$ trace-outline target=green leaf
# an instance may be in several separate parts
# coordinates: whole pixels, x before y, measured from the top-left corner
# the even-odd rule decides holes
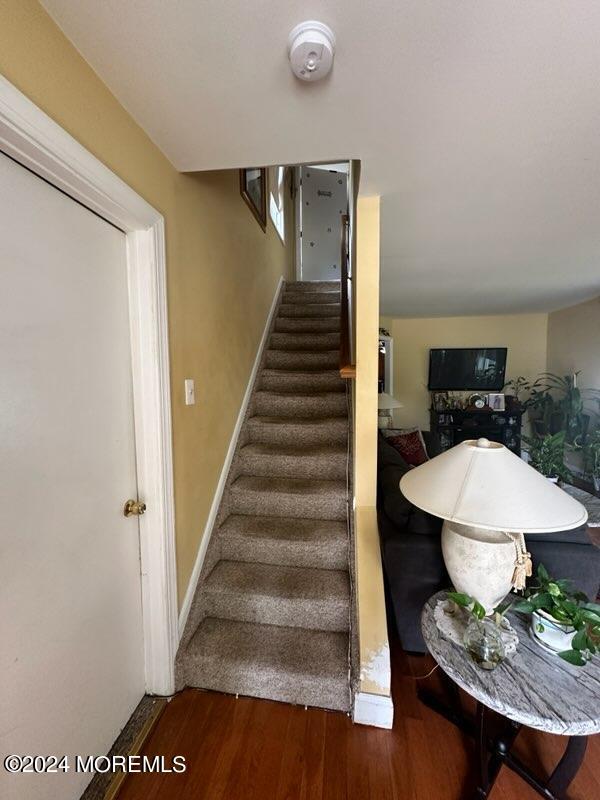
[[[552,605],[553,600],[551,595],[547,592],[542,592],[532,597],[530,601],[533,610],[544,609],[551,611]]]
[[[466,607],[470,606],[473,600],[469,595],[463,593],[455,592],[448,592],[448,597],[452,600],[458,605],[462,607]]]
[[[600,617],[596,612],[583,608],[579,609],[579,613],[583,619],[593,624],[600,624]]]
[[[535,610],[533,605],[531,601],[527,600],[522,600],[516,602],[513,606],[513,610],[524,613],[530,613]]]
[[[569,650],[558,653],[559,657],[571,664],[578,666],[585,666],[586,662],[579,651],[575,650]]]
[[[584,629],[577,632],[573,638],[571,645],[573,649],[579,651],[588,649],[588,638],[585,629]]]
[[[474,600],[473,605],[472,613],[479,619],[483,619],[486,615],[486,611],[484,607],[476,600]]]
[[[589,602],[584,602],[583,607],[584,608],[591,611],[595,612],[598,616],[600,619],[600,604]]]
[[[549,579],[549,575],[544,565],[540,563],[537,569],[537,576],[540,581],[546,583]]]
[[[553,597],[557,597],[561,595],[561,591],[558,585],[554,582],[550,582],[548,585],[548,591]]]

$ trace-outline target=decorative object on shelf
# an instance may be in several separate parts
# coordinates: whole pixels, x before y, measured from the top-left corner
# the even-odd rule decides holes
[[[529,464],[548,479],[555,482],[559,480],[567,481],[572,477],[570,471],[564,463],[565,439],[565,430],[552,435],[548,434],[541,437],[522,437],[529,447]]]
[[[554,580],[541,563],[537,568],[536,582],[527,588],[524,599],[513,604],[513,610],[531,614],[531,632],[536,641],[545,649],[558,655],[566,661],[577,666],[584,666],[600,648],[600,605],[590,602],[585,594],[571,588],[572,584],[569,580]]]
[[[267,219],[267,172],[266,168],[245,168],[239,170],[240,184],[240,194],[250,209],[263,230],[266,231]]]
[[[439,631],[448,639],[458,645],[464,646],[464,639],[467,625],[471,616],[470,612],[452,600],[439,598],[434,609],[434,618]],[[500,634],[506,657],[509,657],[516,652],[519,641],[519,637],[503,612],[493,617]],[[510,610],[510,604],[508,604],[506,610]],[[449,598],[451,593],[447,593]]]
[[[378,427],[381,429],[389,429],[393,427],[392,409],[402,408],[404,404],[385,392],[380,392],[378,395]]]
[[[482,410],[486,408],[486,400],[485,396],[477,393],[473,393],[475,394],[470,395],[467,406],[467,409]]]
[[[522,416],[520,410],[502,411],[494,411],[490,409],[478,410],[463,410],[453,407],[441,412],[430,410],[430,431],[439,438],[442,450],[446,450],[466,439],[484,437],[503,444],[516,455],[521,456],[521,424]]]
[[[448,572],[456,590],[477,598],[489,615],[512,588],[524,589],[526,577],[531,574],[531,558],[525,547],[524,533],[564,531],[580,527],[587,520],[587,512],[582,505],[549,481],[502,445],[483,439],[465,441],[405,474],[400,481],[400,491],[414,505],[445,520],[442,530],[442,552]]]
[[[390,445],[395,448],[409,465],[415,467],[427,462],[429,459],[423,435],[418,427],[407,429],[381,429],[382,434]]]
[[[505,403],[505,395],[501,393],[491,393],[487,395],[487,406],[493,411],[505,411],[506,404]]]
[[[382,336],[390,337],[391,336],[390,332],[386,328],[380,327],[379,330],[379,335]]]
[[[444,391],[439,391],[435,392],[432,392],[431,402],[432,408],[436,411],[443,411],[450,407],[449,398],[448,392]]]

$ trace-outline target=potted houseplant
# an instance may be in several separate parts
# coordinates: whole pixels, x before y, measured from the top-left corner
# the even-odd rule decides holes
[[[529,447],[529,464],[553,482],[568,481],[572,475],[564,462],[565,438],[565,430],[557,433],[531,437],[522,437]]]
[[[541,563],[536,572],[536,582],[526,589],[524,599],[513,604],[512,609],[531,615],[531,632],[536,642],[545,649],[557,654],[566,661],[577,666],[583,666],[590,660],[600,647],[600,605],[589,602],[586,595],[571,588],[571,582],[567,580],[556,580],[551,577]]]
[[[517,376],[517,377],[506,382],[502,390],[508,389],[509,391],[505,393],[506,397],[507,406],[509,409],[526,408],[526,402],[522,397],[522,393],[531,391],[532,386],[529,380],[523,376]]]
[[[585,474],[592,480],[596,492],[600,492],[600,427],[597,427],[588,439],[583,448]]]
[[[550,414],[550,428],[549,432],[554,433],[559,430],[566,430],[566,442],[570,444],[582,444],[585,440],[590,420],[589,415],[584,413],[582,394],[577,384],[578,376],[581,372],[577,371],[570,375],[560,376],[550,373],[542,373],[538,379],[542,391],[547,394],[558,393],[558,399],[555,404],[555,409]]]

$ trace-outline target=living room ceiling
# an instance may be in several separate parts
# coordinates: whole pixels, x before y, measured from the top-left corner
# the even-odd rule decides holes
[[[600,293],[600,5],[597,1],[489,0],[459,3],[454,0],[383,0],[374,4],[355,0],[305,1],[181,0],[177,2],[104,0],[42,0],[45,7],[110,89],[178,169],[185,171],[227,168],[249,165],[362,159],[361,195],[381,195],[382,313],[399,316],[435,316],[553,310]],[[337,49],[332,73],[320,83],[306,85],[293,77],[287,59],[287,35],[296,22],[313,18],[327,22],[337,35]]]

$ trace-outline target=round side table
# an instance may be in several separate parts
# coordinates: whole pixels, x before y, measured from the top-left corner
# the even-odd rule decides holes
[[[426,603],[422,615],[422,632],[428,649],[446,677],[447,698],[442,698],[426,689],[419,690],[420,700],[475,738],[477,748],[478,776],[475,798],[487,798],[503,764],[513,770],[547,800],[565,800],[567,790],[584,758],[588,736],[600,732],[600,659],[595,658],[583,668],[578,668],[545,651],[534,642],[529,632],[529,620],[516,613],[509,612],[508,616],[520,639],[517,651],[492,671],[486,671],[477,666],[464,648],[446,639],[438,629],[434,619],[434,610],[438,600],[446,598],[446,592],[439,592]],[[510,750],[522,725],[568,737],[565,753],[547,782],[542,781]],[[461,708],[457,686],[477,700],[477,711],[474,718],[464,714]],[[490,736],[488,721],[490,711],[504,719],[503,732],[499,735]]]

